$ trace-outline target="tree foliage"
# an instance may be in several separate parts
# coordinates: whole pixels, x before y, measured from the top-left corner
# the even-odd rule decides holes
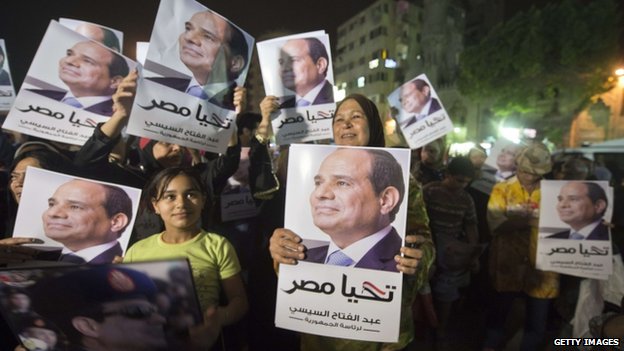
[[[617,0],[596,0],[592,1],[564,0],[556,3],[550,3],[542,8],[533,7],[525,12],[518,13],[507,21],[493,28],[479,44],[465,49],[460,60],[460,74],[459,87],[462,93],[475,99],[493,101],[493,107],[497,115],[503,116],[518,113],[525,115],[542,116],[553,112],[567,117],[586,105],[591,97],[612,87],[608,81],[618,59],[618,44],[621,28],[621,15]]]

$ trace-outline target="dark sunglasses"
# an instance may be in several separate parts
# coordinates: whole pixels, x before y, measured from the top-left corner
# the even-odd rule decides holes
[[[146,319],[150,317],[154,314],[158,313],[157,307],[153,305],[128,305],[113,311],[108,311],[102,313],[104,317],[116,315],[120,315],[128,318],[135,319]]]

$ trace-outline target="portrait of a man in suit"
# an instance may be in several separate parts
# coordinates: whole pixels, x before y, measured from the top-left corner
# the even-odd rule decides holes
[[[401,127],[404,128],[414,123],[423,119],[441,109],[439,101],[431,96],[431,88],[427,82],[422,79],[415,79],[401,86],[400,97],[400,101],[402,108],[407,116],[408,117],[401,122]]]
[[[392,225],[405,194],[405,187],[401,165],[389,152],[382,150],[354,149],[341,148],[335,151],[323,160],[314,179],[315,186],[309,198],[314,225],[329,236],[330,242],[326,245],[308,249],[305,261],[337,265],[397,272],[394,258],[399,252],[403,240]]]
[[[106,116],[111,116],[113,112],[113,106],[112,95],[122,80],[129,72],[128,64],[123,57],[99,44],[91,41],[83,41],[77,43],[66,51],[66,55],[59,60],[59,77],[68,88],[68,91],[57,90],[27,89],[30,91],[84,110]]]
[[[608,205],[607,197],[604,189],[596,183],[579,181],[573,181],[567,183],[561,187],[558,197],[557,210],[560,220],[570,226],[570,229],[547,236],[547,238],[585,240],[609,240],[609,230],[602,220]]]
[[[119,187],[82,180],[71,180],[58,187],[54,193],[48,200],[48,209],[44,211],[42,217],[45,235],[63,245],[61,260],[74,263],[111,263],[115,256],[121,256],[123,252],[118,240],[132,219],[132,201],[126,192]]]
[[[279,66],[281,80],[284,87],[289,90],[295,93],[295,95],[282,97],[282,102],[279,108],[302,107],[330,103],[334,103],[333,90],[333,86],[326,78],[329,65],[329,57],[326,49],[323,43],[317,38],[304,38],[300,39],[292,39],[285,42],[280,51]]]
[[[194,13],[185,24],[183,30],[178,39],[180,61],[192,72],[192,78],[179,78],[169,77],[148,79],[172,88],[231,110],[235,109],[233,98],[236,80],[244,70],[249,60],[248,55],[248,44],[242,31],[217,14],[209,10]]]

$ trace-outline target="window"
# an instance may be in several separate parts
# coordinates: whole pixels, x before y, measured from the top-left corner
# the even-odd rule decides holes
[[[364,87],[365,85],[365,80],[366,80],[364,76],[360,76],[359,78],[358,76],[357,83],[357,87],[360,88]]]

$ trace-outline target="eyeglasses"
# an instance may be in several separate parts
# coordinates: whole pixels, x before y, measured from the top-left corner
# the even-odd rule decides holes
[[[116,310],[112,311],[106,311],[102,313],[104,317],[110,316],[119,315],[132,319],[146,319],[159,312],[156,306],[149,304],[151,305],[130,305],[124,306]]]

